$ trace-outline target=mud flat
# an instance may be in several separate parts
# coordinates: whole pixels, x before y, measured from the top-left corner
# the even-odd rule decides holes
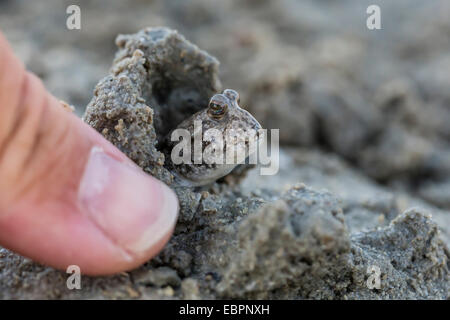
[[[446,45],[439,45],[439,32],[449,21],[438,18],[421,34],[411,34],[406,24],[397,34],[391,31],[380,40],[385,49],[370,55],[377,39],[360,29],[332,32],[334,19],[322,19],[321,5],[282,1],[258,8],[243,0],[237,10],[228,4],[214,4],[237,19],[234,26],[220,16],[209,2],[187,1],[184,6],[202,14],[203,19],[192,19],[178,8],[156,1],[152,8],[164,13],[155,23],[177,27],[186,37],[169,28],[147,28],[117,37],[115,57],[93,57],[76,63],[88,65],[100,59],[102,65],[113,63],[109,71],[77,71],[50,64],[40,72],[52,84],[61,70],[77,74],[84,87],[56,87],[64,100],[73,103],[72,94],[89,103],[86,110],[78,109],[84,120],[117,146],[146,171],[175,188],[180,200],[181,212],[174,236],[164,250],[154,259],[136,270],[111,277],[84,277],[82,291],[68,291],[65,285],[66,274],[34,263],[0,248],[0,298],[96,298],[153,299],[239,298],[300,299],[448,299],[450,290],[449,268],[450,218],[448,199],[450,172],[448,91],[445,84],[450,84],[448,76],[438,71],[449,62]],[[160,151],[159,140],[180,121],[206,105],[209,97],[224,87],[232,87],[242,92],[242,105],[250,110],[265,128],[281,128],[280,172],[274,176],[261,176],[255,168],[241,168],[207,189],[177,187]],[[25,41],[20,41],[17,30],[13,42],[33,70],[45,56],[26,59]],[[407,12],[418,22],[435,9],[435,2],[420,10]],[[125,31],[97,30],[99,41]],[[88,80],[100,80],[91,96],[85,87]],[[7,35],[13,21],[1,20],[0,26]],[[93,52],[94,44],[85,39],[84,44]],[[267,17],[277,17],[279,22],[267,23]],[[138,24],[148,20],[138,16],[134,21]],[[390,12],[394,15],[402,11],[394,6]],[[350,8],[339,16],[353,15]],[[308,19],[300,12],[308,12],[313,18]],[[110,6],[115,10],[121,6],[116,3]]]

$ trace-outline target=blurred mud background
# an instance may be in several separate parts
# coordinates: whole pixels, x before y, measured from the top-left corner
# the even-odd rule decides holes
[[[169,247],[154,261],[137,270],[112,277],[83,278],[83,289],[75,292],[65,289],[66,274],[37,264],[0,248],[0,298],[306,298],[355,299],[380,298],[445,299],[449,298],[450,189],[450,3],[444,0],[360,1],[241,0],[227,1],[194,0],[172,1],[109,1],[18,1],[0,0],[0,27],[28,68],[40,76],[52,94],[76,107],[76,113],[81,116],[92,98],[95,85],[108,73],[117,50],[115,40],[118,34],[133,34],[144,27],[165,26],[174,29],[220,61],[219,76],[223,88],[237,89],[241,95],[241,105],[250,110],[265,128],[279,128],[282,147],[279,175],[261,178],[253,169],[237,188],[224,192],[212,190],[210,196],[197,202],[196,218],[181,214],[181,226]],[[382,30],[371,31],[366,28],[366,7],[378,3],[382,13]],[[66,6],[77,3],[81,8],[82,30],[66,30]],[[382,289],[373,290],[366,286],[367,266],[378,265],[382,272]],[[216,213],[217,218],[197,218]]]

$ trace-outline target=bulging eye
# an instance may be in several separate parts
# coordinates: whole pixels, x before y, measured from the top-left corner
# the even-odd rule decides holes
[[[230,89],[227,89],[222,93],[230,99],[237,102],[239,105],[240,100],[239,93],[237,91]]]
[[[222,118],[225,114],[227,110],[227,105],[223,103],[219,103],[212,101],[211,101],[209,105],[208,112],[209,115],[214,118],[218,119]]]

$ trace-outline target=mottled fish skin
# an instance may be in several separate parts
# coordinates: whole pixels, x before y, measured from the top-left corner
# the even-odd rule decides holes
[[[177,183],[183,186],[192,187],[206,185],[211,183],[231,172],[239,163],[227,164],[210,164],[206,163],[204,158],[201,164],[185,163],[177,165],[172,163],[170,154],[173,147],[180,141],[171,141],[172,132],[177,129],[185,129],[189,131],[191,135],[191,150],[193,155],[194,123],[201,120],[203,138],[207,130],[213,128],[218,130],[223,134],[229,130],[243,130],[244,132],[254,130],[255,133],[262,128],[258,121],[247,111],[243,109],[239,106],[239,95],[236,91],[229,89],[225,89],[222,94],[217,94],[212,97],[207,108],[196,113],[189,118],[185,120],[175,129],[170,132],[165,139],[166,151],[166,164],[174,175]],[[254,149],[250,150],[248,143],[238,137],[235,141],[228,141],[236,146],[240,143],[244,143],[245,147],[245,158],[254,152]],[[260,133],[251,138],[253,141],[253,147],[261,142],[262,136]],[[202,155],[205,148],[210,144],[207,140],[202,142]],[[224,155],[228,146],[224,137],[223,146]]]

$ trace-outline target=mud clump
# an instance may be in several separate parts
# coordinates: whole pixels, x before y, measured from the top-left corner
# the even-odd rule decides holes
[[[344,222],[343,212],[336,198],[328,192],[320,192],[301,186],[292,189],[282,196],[280,200],[267,205],[241,223],[238,232],[239,248],[226,271],[223,280],[218,287],[220,294],[225,297],[257,298],[313,299],[424,299],[432,297],[436,299],[446,299],[449,286],[448,259],[448,251],[439,236],[437,226],[429,217],[416,210],[410,210],[399,216],[388,226],[374,231],[357,233],[350,235]],[[379,269],[380,288],[374,288],[368,284],[371,267]]]
[[[390,225],[379,230],[357,233],[351,236],[352,246],[352,254],[348,264],[352,269],[352,286],[353,292],[346,293],[346,298],[355,298],[362,294],[371,299],[428,299],[432,297],[436,299],[447,299],[450,279],[448,270],[449,254],[447,247],[442,242],[437,225],[432,221],[430,216],[417,209],[410,209],[393,220]],[[361,275],[371,267],[376,265],[380,271],[380,288],[375,291],[370,289],[367,285],[367,279]],[[356,287],[363,292],[357,293]]]
[[[344,223],[344,216],[336,198],[327,192],[318,192],[303,186],[296,186],[281,197],[281,199],[265,206],[243,221],[238,230],[239,249],[225,272],[224,279],[219,285],[219,290],[225,297],[266,298],[282,298],[287,299],[310,298],[336,298],[347,285],[346,278],[350,270],[346,265],[349,256],[350,246],[348,231]]]

